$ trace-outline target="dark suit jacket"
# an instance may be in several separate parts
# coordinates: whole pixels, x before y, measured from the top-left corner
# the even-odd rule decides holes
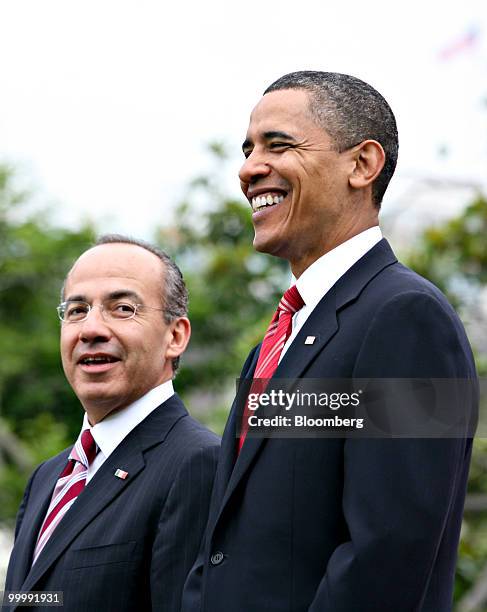
[[[144,419],[120,444],[99,469],[58,526],[31,569],[31,561],[36,539],[57,479],[67,460],[70,448],[39,466],[30,479],[18,514],[15,543],[7,573],[6,590],[64,591],[64,610],[71,612],[104,612],[143,611],[178,612],[184,580],[196,557],[206,521],[219,444],[218,438],[190,417],[178,396],[174,395]],[[129,473],[124,481],[113,474],[119,468]]]
[[[183,597],[183,612],[445,612],[451,609],[452,586],[471,449],[471,439],[321,439],[247,438],[236,464],[235,441],[239,397],[236,398],[224,434],[211,505],[205,546],[188,578]],[[449,377],[477,378],[471,351],[460,321],[442,294],[430,283],[398,263],[386,240],[381,241],[349,270],[323,298],[304,325],[280,363],[274,377],[288,378]],[[252,377],[258,355],[258,346],[248,357],[241,377]],[[458,406],[459,411],[475,409],[475,391],[470,406]],[[303,344],[308,335],[317,336],[313,345]]]

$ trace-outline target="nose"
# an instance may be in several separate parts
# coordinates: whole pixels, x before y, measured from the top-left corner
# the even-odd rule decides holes
[[[265,152],[256,146],[246,159],[239,171],[239,176],[242,189],[246,186],[251,185],[258,181],[261,178],[266,177],[271,173],[271,168],[267,162]]]
[[[80,326],[79,331],[79,339],[83,342],[87,343],[104,342],[109,341],[112,335],[111,329],[107,324],[103,315],[101,306],[93,305],[87,318],[78,324]]]

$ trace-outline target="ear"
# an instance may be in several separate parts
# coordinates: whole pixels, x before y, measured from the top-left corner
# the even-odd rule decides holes
[[[353,149],[353,153],[355,164],[353,171],[349,177],[349,183],[352,188],[357,189],[365,188],[373,182],[381,172],[385,162],[385,154],[381,144],[374,140],[365,140]]]
[[[171,337],[166,350],[166,359],[173,359],[181,355],[185,350],[189,342],[191,334],[191,327],[189,319],[186,317],[178,317],[170,323]]]

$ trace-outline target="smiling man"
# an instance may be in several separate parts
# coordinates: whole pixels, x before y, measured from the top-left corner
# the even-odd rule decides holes
[[[398,149],[396,121],[384,97],[364,82],[348,75],[320,72],[298,72],[284,76],[270,86],[252,112],[243,150],[246,159],[240,171],[241,187],[251,207],[256,250],[289,260],[294,279],[283,297],[262,342],[248,356],[240,378],[269,380],[272,387],[281,379],[470,379],[474,390],[476,376],[472,353],[462,325],[440,290],[399,263],[377,225],[380,205],[396,164]],[[472,443],[465,432],[449,439],[371,439],[352,437],[341,439],[317,435],[311,437],[255,437],[248,433],[246,394],[237,394],[223,437],[204,547],[185,585],[183,611],[190,612],[444,612],[451,610],[454,571]],[[476,391],[457,404],[458,415],[476,414]],[[406,405],[413,412],[417,404]]]
[[[111,612],[150,610],[179,611],[182,586],[197,553],[206,519],[218,448],[218,438],[190,417],[173,389],[172,380],[190,337],[186,289],[179,269],[163,251],[143,242],[116,235],[102,237],[96,246],[83,253],[67,275],[58,312],[61,322],[61,356],[65,374],[85,411],[81,433],[75,445],[38,467],[29,481],[18,516],[15,543],[8,570],[6,591],[63,591],[64,609],[72,612],[101,610]]]

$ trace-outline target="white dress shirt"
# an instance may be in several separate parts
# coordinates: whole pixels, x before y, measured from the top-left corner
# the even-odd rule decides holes
[[[362,257],[382,239],[382,232],[377,225],[360,233],[326,253],[307,268],[298,279],[292,278],[291,286],[295,284],[304,302],[304,306],[292,317],[292,332],[285,344],[280,356],[280,361],[309,316],[320,301],[339,279]]]
[[[82,430],[89,429],[99,449],[94,461],[88,468],[86,480],[86,485],[109,456],[130,432],[139,424],[154,410],[174,394],[172,379],[150,390],[150,391],[128,406],[109,415],[100,422],[91,427],[86,412],[84,416]]]

